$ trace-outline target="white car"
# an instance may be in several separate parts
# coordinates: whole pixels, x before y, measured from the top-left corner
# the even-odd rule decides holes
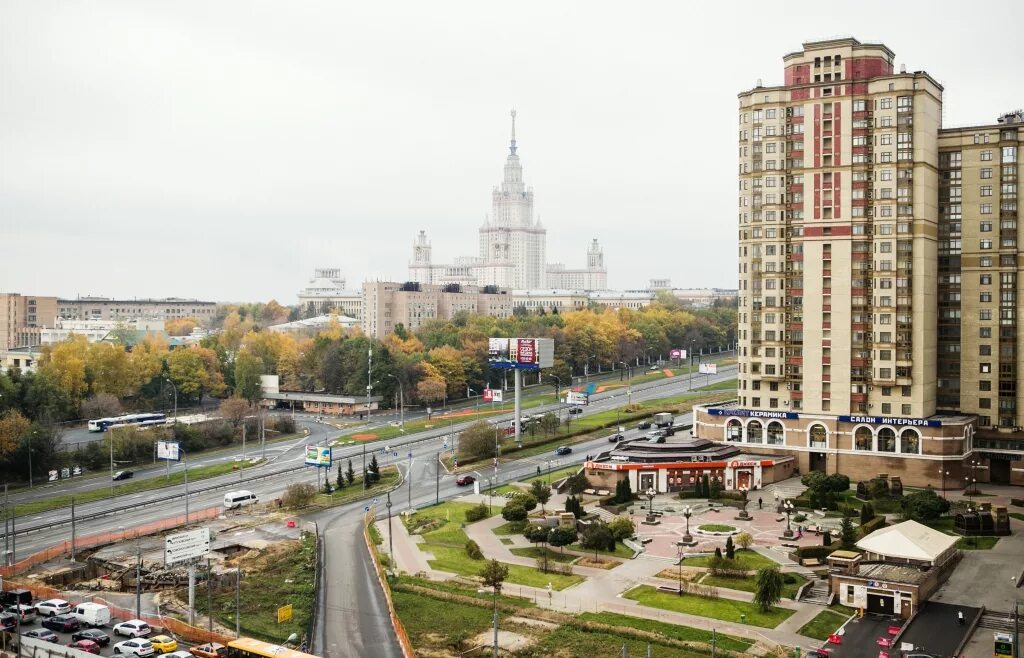
[[[142,638],[135,638],[120,642],[114,645],[113,652],[116,655],[128,654],[142,657],[151,656],[155,653],[155,649],[150,641]]]
[[[72,608],[69,602],[59,599],[49,599],[36,604],[36,609],[39,615],[49,617],[66,614],[70,612]]]
[[[136,638],[148,636],[152,633],[152,628],[144,621],[135,619],[119,623],[113,627],[112,632],[116,635],[120,635],[132,638]]]

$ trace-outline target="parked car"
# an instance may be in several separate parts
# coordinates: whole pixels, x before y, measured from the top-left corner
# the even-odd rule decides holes
[[[129,470],[124,470],[122,471],[118,471],[113,475],[112,479],[116,481],[131,479],[133,476],[133,472]]]
[[[7,631],[12,631],[16,629],[18,625],[18,618],[15,614],[3,612],[4,613],[0,613],[0,630]]]
[[[572,453],[572,448],[568,446],[559,446],[555,452],[558,455],[567,455]]]
[[[624,435],[620,433],[616,433],[616,434],[609,436],[608,441],[611,442],[616,443],[625,439]]]
[[[20,615],[21,619],[21,623],[22,625],[31,623],[35,621],[37,614],[36,608],[31,605],[19,604],[17,605],[10,605],[3,608],[3,612]]]
[[[73,608],[70,614],[78,618],[84,625],[97,627],[106,625],[111,619],[111,612],[108,606],[91,602],[82,602]]]
[[[145,621],[134,619],[116,624],[112,630],[114,635],[119,635],[133,638],[146,637],[152,633],[152,629]]]
[[[48,616],[63,615],[71,612],[72,607],[69,602],[61,599],[48,599],[36,604],[36,609],[39,615],[44,616]]]
[[[470,475],[462,475],[456,479],[456,484],[459,486],[465,486],[473,484],[475,482],[475,478]]]
[[[651,421],[649,420],[645,420],[640,422],[637,426],[639,430],[644,430],[649,429],[652,425]]]
[[[190,647],[189,652],[196,658],[225,658],[227,655],[227,649],[224,645],[217,643],[208,643]]]
[[[154,649],[157,653],[163,654],[172,652],[176,650],[178,645],[176,640],[169,636],[161,634],[149,638],[149,640],[152,644]]]
[[[59,643],[60,641],[59,637],[51,630],[43,628],[44,629],[35,629],[22,633],[23,636],[55,643]]]
[[[120,655],[125,654],[143,657],[154,655],[155,650],[152,644],[149,640],[142,638],[134,638],[114,644],[113,651],[114,655]]]
[[[56,615],[42,620],[42,626],[51,630],[59,632],[73,632],[79,630],[81,626],[80,621],[75,617],[68,615]]]
[[[100,654],[100,647],[97,643],[90,640],[78,640],[70,643],[66,646],[94,654]]]
[[[167,654],[164,654],[164,658],[194,658],[192,653],[188,651],[182,650],[177,650],[179,651],[174,651]]]
[[[103,631],[93,628],[86,628],[72,634],[72,640],[90,640],[102,647],[107,646],[110,642],[110,636]]]

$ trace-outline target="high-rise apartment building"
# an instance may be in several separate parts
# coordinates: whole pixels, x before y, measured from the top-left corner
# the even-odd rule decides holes
[[[57,297],[27,296],[16,293],[0,293],[0,349],[8,349],[40,345],[40,332],[43,327],[52,327],[57,317]]]
[[[1016,437],[1020,349],[1016,328],[1017,306],[1017,154],[1024,127],[1016,114],[992,126],[952,130],[941,128],[942,87],[924,71],[894,71],[894,53],[885,46],[848,39],[811,42],[784,57],[784,85],[756,88],[738,95],[738,189],[739,367],[737,401],[698,409],[696,430],[699,437],[752,444],[797,456],[801,469],[844,473],[863,480],[885,472],[913,485],[962,486],[966,458],[982,462],[974,478],[1024,483],[1024,470],[1011,467],[1024,445],[1024,433]],[[985,431],[986,450],[976,450]]]
[[[395,331],[400,323],[406,330],[414,331],[427,321],[435,319],[451,319],[461,312],[507,318],[513,315],[513,299],[509,291],[493,286],[478,287],[451,283],[443,285],[425,284],[417,282],[364,282],[362,289],[363,298],[361,323],[364,334],[379,339]]]

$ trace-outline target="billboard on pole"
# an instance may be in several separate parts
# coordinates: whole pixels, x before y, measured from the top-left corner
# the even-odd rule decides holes
[[[179,443],[168,441],[157,441],[157,459],[180,461],[181,459],[181,453]]]
[[[671,349],[670,352],[670,358],[674,359],[678,359],[682,360],[687,358],[687,350],[683,349]]]
[[[554,354],[553,339],[545,338],[490,338],[488,348],[488,359],[490,367],[512,369],[533,370],[552,367]]]
[[[331,450],[330,446],[306,445],[305,465],[310,466],[325,467],[330,468],[332,463]]]
[[[482,401],[487,402],[503,402],[503,391],[499,389],[493,389],[487,388],[483,390]]]
[[[167,565],[202,557],[210,552],[210,532],[208,528],[201,528],[195,530],[169,535],[165,539],[165,561]]]
[[[586,392],[578,391],[568,391],[566,398],[566,403],[572,405],[587,405],[589,402],[589,396]]]
[[[699,366],[699,374],[717,374],[717,363],[701,363]]]

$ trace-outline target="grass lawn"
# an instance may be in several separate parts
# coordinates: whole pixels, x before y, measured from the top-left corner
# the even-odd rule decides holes
[[[1008,514],[1010,517],[1020,521],[1024,521],[1024,514],[1016,512],[1009,512]]]
[[[542,474],[523,480],[524,483],[531,484],[535,481],[551,483],[569,476],[577,472],[582,468],[581,464],[565,467],[551,471],[550,473],[544,472]]]
[[[707,532],[733,532],[738,529],[732,525],[708,523],[697,526],[697,529]]]
[[[485,564],[485,560],[471,560],[462,546],[456,547],[439,544],[422,544],[422,550],[433,554],[434,559],[429,561],[432,568],[465,576],[477,576]],[[576,575],[567,575],[552,573],[543,573],[537,568],[508,564],[509,574],[507,579],[508,583],[544,588],[550,582],[554,590],[561,590],[584,581],[584,577]]]
[[[184,468],[171,471],[170,477],[161,476],[126,482],[113,487],[113,495],[108,487],[81,492],[73,496],[69,494],[48,496],[43,499],[35,500],[15,506],[14,511],[16,516],[35,514],[71,505],[71,499],[74,498],[76,504],[86,503],[183,484],[185,476]],[[228,462],[188,468],[188,478],[191,485],[197,481],[222,475],[238,470],[251,468],[262,464],[264,460],[258,460],[253,464],[247,462]]]
[[[727,576],[718,576],[709,574],[700,580],[700,584],[743,591],[754,593],[756,590],[756,576],[733,577]],[[791,576],[797,582],[784,584],[783,589],[783,597],[792,599],[803,584],[807,582],[807,579],[795,573],[785,574]]]
[[[538,643],[516,656],[557,656],[557,658],[591,658],[619,656],[623,644],[627,647],[629,656],[645,656],[648,646],[652,648],[654,657],[663,658],[705,658],[710,654],[706,652],[659,644],[653,641],[636,639],[610,631],[606,632],[588,630],[567,625],[563,625],[542,636]]]
[[[479,599],[488,603],[493,602],[493,596],[490,590],[480,591],[480,586],[461,583],[454,581],[434,581],[407,575],[397,576],[397,584],[393,589],[401,589],[402,585],[411,585],[436,591]],[[536,604],[532,598],[514,596],[510,596],[506,593],[501,593],[497,601],[527,608],[535,608]]]
[[[632,558],[633,554],[633,550],[629,548],[620,542],[617,542],[614,551],[597,550],[597,555],[607,555],[624,558]],[[593,555],[595,550],[582,547],[579,543],[574,543],[569,546],[570,549]]]
[[[744,550],[740,549],[735,552],[736,558],[733,564],[726,568],[742,570],[755,570],[767,567],[779,567],[778,563],[752,550]],[[713,556],[699,556],[701,557],[686,558],[683,562],[683,566],[699,567],[708,567]]]
[[[773,629],[793,614],[793,610],[777,607],[763,613],[756,605],[747,602],[721,598],[717,599],[708,599],[689,594],[678,595],[673,593],[659,591],[653,587],[642,585],[624,594],[626,598],[636,601],[642,605],[737,623],[741,623],[741,615],[745,615],[745,624]]]
[[[450,647],[456,646],[490,628],[492,621],[492,611],[488,608],[441,600],[415,592],[395,590],[392,594],[396,612],[407,632],[411,643],[419,650],[446,650]]]
[[[710,643],[713,633],[705,630],[663,622],[607,612],[585,613],[578,616],[583,620],[619,626],[624,626],[646,631],[657,633],[668,638],[685,641]],[[722,649],[741,652],[745,651],[751,646],[753,642],[723,634],[717,633],[717,647]]]
[[[569,553],[563,553],[555,550],[538,547],[522,547],[510,549],[510,552],[518,556],[539,559],[543,558],[545,550],[547,551],[548,559],[550,561],[561,563],[570,563],[577,559],[579,556]]]
[[[975,537],[962,537],[958,539],[957,547],[962,550],[988,550],[994,547],[1000,538],[991,536],[981,536]]]
[[[400,481],[401,477],[396,467],[389,466],[380,468],[381,479],[364,491],[362,475],[357,475],[352,484],[340,489],[336,489],[330,494],[319,493],[312,502],[312,506],[327,507],[346,504],[354,501],[373,497],[392,488]],[[332,479],[332,487],[336,484]]]
[[[487,490],[482,490],[482,494],[488,492],[495,496],[503,496],[506,494],[515,494],[524,491],[523,487],[510,484],[505,484],[495,488]]]
[[[520,523],[513,522],[507,522],[494,528],[492,531],[495,535],[502,536],[521,534],[523,529]]]
[[[830,609],[826,609],[819,613],[810,621],[804,625],[798,630],[798,634],[807,637],[823,641],[827,640],[829,635],[835,632],[850,616]]]
[[[468,538],[461,526],[466,523],[466,512],[477,505],[452,501],[420,509],[411,516],[403,516],[402,521],[410,533],[423,535],[425,543],[447,544],[453,546],[463,547]],[[501,508],[492,508],[495,513]],[[422,532],[418,531],[425,528],[430,528]]]
[[[282,644],[292,633],[302,634],[308,628],[314,604],[314,579],[315,537],[306,534],[301,540],[284,542],[274,545],[252,560],[244,559],[241,564],[243,573],[240,589],[241,617],[241,631],[246,636]],[[235,590],[230,584],[213,594],[213,612],[218,622],[229,628],[235,628]],[[287,604],[293,605],[293,620],[281,624],[277,623],[277,608]],[[205,614],[207,597],[201,588],[195,598],[196,611]],[[177,592],[178,600],[188,602],[187,586]]]
[[[735,390],[737,387],[737,380],[736,378],[718,382],[702,387],[695,389],[698,391],[708,391],[731,390]]]

